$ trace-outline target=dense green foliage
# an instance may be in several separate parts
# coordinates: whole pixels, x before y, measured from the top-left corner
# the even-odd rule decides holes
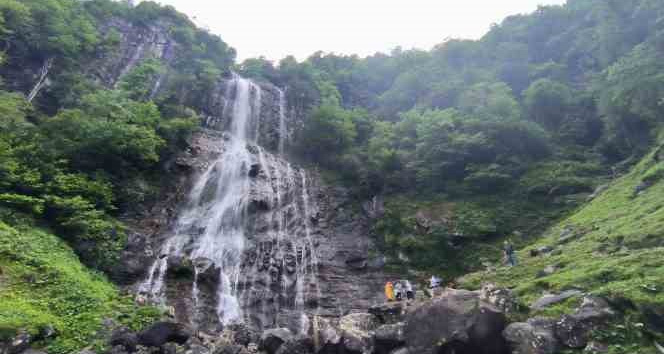
[[[262,58],[250,59],[238,66],[241,72],[289,87],[289,103],[313,114],[305,123],[303,135],[310,144],[298,150],[313,163],[331,171],[343,171],[339,177],[355,188],[360,199],[378,195],[407,195],[425,209],[430,195],[443,195],[439,203],[463,203],[470,200],[498,199],[501,203],[485,202],[477,211],[518,204],[517,211],[529,204],[530,226],[508,218],[496,235],[505,236],[514,231],[526,231],[549,224],[562,212],[580,204],[597,185],[639,158],[648,148],[663,116],[664,4],[650,0],[570,0],[563,6],[542,6],[532,14],[512,16],[495,26],[479,41],[449,39],[429,51],[396,49],[389,54],[377,54],[364,58],[317,52],[301,63],[289,57],[274,65]],[[408,231],[387,233],[379,230],[377,236],[404,240],[384,243],[389,251],[408,251],[413,239],[427,243],[426,237],[415,237]],[[356,108],[368,109],[362,126],[355,120],[355,130],[349,122],[340,130],[338,122],[354,120]],[[474,230],[483,230],[481,219],[477,218]],[[453,236],[448,229],[447,236],[440,243],[451,242]],[[326,147],[311,146],[324,141]]]
[[[0,96],[0,201],[3,221],[19,224],[26,215],[51,227],[75,248],[86,263],[102,270],[112,266],[125,241],[123,226],[113,217],[153,197],[161,180],[158,176],[160,165],[185,146],[187,137],[200,123],[195,111],[202,111],[199,90],[208,90],[233,61],[235,52],[217,37],[197,28],[184,16],[172,8],[145,1],[133,9],[122,2],[99,0],[84,2],[65,0],[34,0],[21,2],[8,0],[0,2],[0,38],[4,44],[4,65],[0,71],[6,85]],[[110,58],[120,45],[118,33],[103,26],[108,21],[121,21],[131,28],[158,25],[168,29],[178,47],[177,54],[168,64],[154,59],[144,60],[121,76],[112,91],[103,87],[84,64],[97,58]],[[11,89],[29,93],[37,84],[34,77],[24,77],[22,73],[42,67],[47,70],[50,82],[31,103]],[[171,86],[162,88],[159,97],[153,97],[153,88],[160,76],[167,73],[172,76]]]
[[[102,340],[98,343],[90,341],[101,328],[103,318],[108,318],[137,329],[161,316],[160,310],[150,307],[137,308],[133,303],[132,299],[119,296],[117,289],[100,274],[91,271],[82,266],[71,248],[54,235],[34,228],[12,228],[0,222],[0,303],[0,341],[13,336],[18,329],[25,330],[43,342],[51,353],[71,353],[83,347],[94,345],[106,345]],[[56,331],[55,338],[43,338],[49,327]]]

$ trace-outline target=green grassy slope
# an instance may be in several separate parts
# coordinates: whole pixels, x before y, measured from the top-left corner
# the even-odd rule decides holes
[[[626,175],[613,181],[603,193],[573,214],[548,230],[539,241],[518,252],[520,263],[515,269],[502,267],[497,270],[474,273],[460,279],[460,286],[475,288],[484,282],[493,282],[513,289],[523,303],[528,304],[540,297],[544,291],[557,291],[575,288],[607,297],[628,313],[634,314],[651,329],[658,326],[656,318],[664,316],[664,180],[660,180],[664,170],[664,162],[660,161],[660,146],[647,156]],[[530,251],[542,246],[554,246],[556,250],[550,255],[531,257]],[[543,314],[554,314],[569,311],[576,302],[568,302],[547,310]],[[554,273],[547,276],[539,273],[550,264],[560,268]],[[652,184],[646,189],[637,194],[635,188],[647,180]],[[569,242],[561,243],[560,238],[564,235],[574,235]]]
[[[86,346],[93,345],[96,332],[100,329],[102,318],[110,318],[135,328],[152,321],[158,316],[158,310],[148,307],[138,308],[133,305],[131,299],[120,296],[118,290],[101,275],[93,272],[84,267],[69,246],[52,234],[33,228],[13,228],[0,222],[0,337],[10,337],[20,330],[26,330],[36,337],[49,325],[56,330],[56,337],[40,341],[37,346],[44,346],[51,353],[69,353]]]

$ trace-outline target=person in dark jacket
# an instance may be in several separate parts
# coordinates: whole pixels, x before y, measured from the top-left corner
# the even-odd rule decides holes
[[[511,266],[516,266],[518,262],[516,256],[516,254],[514,248],[512,244],[509,240],[505,240],[504,242],[503,249],[504,256],[507,264]]]

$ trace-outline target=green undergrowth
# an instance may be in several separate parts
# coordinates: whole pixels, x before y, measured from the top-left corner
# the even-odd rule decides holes
[[[99,273],[91,271],[81,264],[77,256],[65,242],[50,233],[35,228],[25,227],[11,227],[0,221],[0,339],[6,339],[14,335],[19,331],[27,331],[38,341],[35,345],[45,347],[49,353],[70,353],[91,345],[103,345],[99,335],[103,319],[108,318],[138,330],[159,317],[160,310],[150,307],[136,307],[130,298],[121,295],[116,287],[107,281],[105,277]],[[56,334],[52,337],[42,338],[47,328],[53,328]]]
[[[662,167],[655,152],[647,156],[627,174],[611,182],[607,190],[570,216],[548,230],[541,239],[518,252],[520,264],[513,268],[502,267],[495,271],[482,271],[465,276],[460,279],[460,287],[475,288],[486,282],[493,282],[513,289],[524,304],[530,304],[545,292],[555,292],[571,289],[580,289],[586,292],[607,297],[624,313],[635,313],[645,324],[644,331],[657,336],[661,328],[656,322],[664,313],[664,209],[664,182],[659,179]],[[576,305],[576,301],[566,301],[539,314],[554,315],[571,311]],[[552,246],[556,250],[549,255],[532,257],[529,252],[542,246]],[[548,276],[540,273],[546,267],[551,265],[558,267],[556,272]],[[567,242],[561,242],[561,237],[571,235]],[[611,350],[620,352],[620,345]]]
[[[540,234],[543,226],[549,225],[567,215],[571,205],[564,203],[544,203],[539,197],[522,198],[512,194],[451,196],[443,194],[430,195],[391,195],[385,201],[386,214],[374,225],[374,233],[382,249],[388,256],[387,267],[392,271],[414,270],[438,274],[448,279],[483,268],[485,264],[499,261],[503,240],[510,237],[517,245],[531,243],[536,235]]]

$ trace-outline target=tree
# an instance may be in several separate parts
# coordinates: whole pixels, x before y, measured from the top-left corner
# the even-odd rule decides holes
[[[307,156],[314,161],[319,161],[329,164],[336,160],[346,152],[353,142],[357,134],[355,125],[353,121],[352,111],[348,111],[338,106],[332,105],[323,105],[313,110],[302,132],[300,149]]]
[[[524,105],[529,118],[550,130],[555,131],[558,129],[572,101],[572,93],[567,85],[547,79],[539,79],[531,84],[524,93]]]
[[[521,109],[519,104],[513,96],[511,88],[504,83],[487,83],[483,82],[472,86],[461,94],[458,105],[459,109],[465,113],[479,117],[489,119],[497,118],[502,119],[519,119],[521,114]]]

